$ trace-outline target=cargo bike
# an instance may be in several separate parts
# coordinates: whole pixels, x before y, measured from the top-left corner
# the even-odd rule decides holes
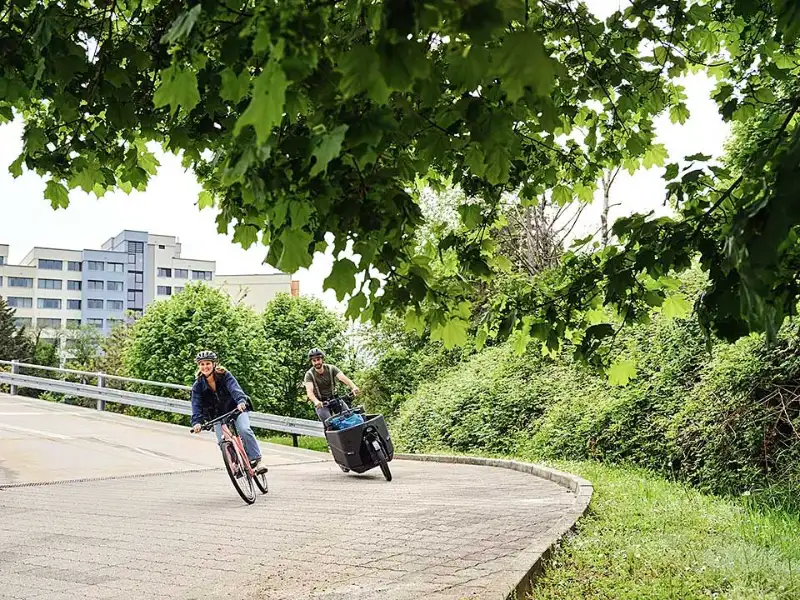
[[[324,422],[325,436],[333,458],[343,472],[363,473],[378,466],[387,482],[393,479],[389,464],[394,455],[394,447],[383,417],[378,414],[366,414],[362,407],[348,408],[346,402],[354,397],[351,393],[335,397],[323,402],[322,404],[330,410],[332,416]]]

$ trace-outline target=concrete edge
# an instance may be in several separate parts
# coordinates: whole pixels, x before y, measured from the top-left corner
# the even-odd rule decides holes
[[[545,540],[522,551],[519,561],[519,570],[525,573],[519,581],[509,581],[503,597],[508,600],[513,599],[524,599],[532,589],[534,581],[541,573],[545,563],[566,534],[574,530],[579,519],[585,515],[588,510],[593,494],[593,485],[589,481],[572,474],[536,464],[513,460],[453,455],[412,454],[396,453],[393,458],[404,460],[475,465],[509,469],[529,474],[550,481],[568,489],[575,494],[575,501],[572,509],[567,512],[548,533]]]

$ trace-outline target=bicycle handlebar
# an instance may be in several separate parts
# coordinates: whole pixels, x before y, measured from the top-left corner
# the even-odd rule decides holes
[[[207,431],[211,430],[216,423],[224,422],[241,413],[238,407],[237,408],[222,415],[201,425],[201,430]]]
[[[337,396],[330,398],[327,400],[322,401],[323,406],[327,407],[331,405],[331,404],[335,404],[342,401],[342,400],[346,400],[353,399],[355,396],[352,391],[348,391],[348,392],[342,395]]]

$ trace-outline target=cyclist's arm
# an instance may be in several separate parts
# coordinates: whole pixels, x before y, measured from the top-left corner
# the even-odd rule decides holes
[[[203,420],[202,407],[202,398],[197,385],[196,384],[192,386],[191,397],[192,414],[191,419],[191,425],[193,426],[198,424],[202,424]]]
[[[351,390],[357,389],[356,384],[346,376],[343,372],[339,371],[339,372],[336,376],[337,380],[343,383]]]
[[[319,401],[316,397],[314,390],[314,386],[312,382],[304,382],[308,399],[315,403]]]
[[[234,376],[228,371],[226,371],[226,384],[229,392],[237,405],[244,403],[246,404],[248,398]]]

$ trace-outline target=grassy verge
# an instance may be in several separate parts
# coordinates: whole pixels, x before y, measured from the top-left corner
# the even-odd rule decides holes
[[[327,441],[323,438],[300,436],[298,438],[298,444],[300,448],[328,453]],[[259,440],[271,443],[292,446],[292,437],[289,435],[271,435],[269,436],[258,436]]]
[[[572,536],[556,551],[530,597],[536,600],[579,598],[630,600],[648,599],[800,599],[800,518],[778,510],[764,511],[748,505],[745,498],[740,501],[707,496],[680,484],[672,483],[642,471],[593,463],[558,463],[551,466],[577,474],[593,482],[595,493],[589,513],[578,525],[578,535]]]

